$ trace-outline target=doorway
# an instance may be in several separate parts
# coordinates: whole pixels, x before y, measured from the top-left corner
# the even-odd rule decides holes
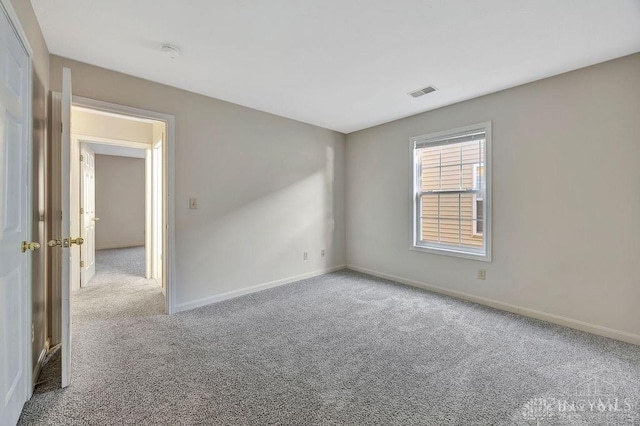
[[[100,315],[99,306],[111,309],[113,315],[138,315],[143,311],[150,313],[149,307],[155,306],[155,313],[166,312],[166,287],[163,283],[163,263],[164,245],[162,227],[164,213],[163,150],[166,138],[166,122],[102,110],[74,104],[72,108],[71,143],[71,228],[79,230],[84,242],[79,251],[79,267],[71,276],[72,290],[77,292],[77,310]],[[144,294],[148,297],[138,299],[139,306],[134,306],[131,294]],[[110,299],[111,304],[101,304],[100,300]],[[83,290],[92,286],[91,294]],[[94,301],[97,293],[102,296]],[[88,293],[93,297],[86,301]]]
[[[164,313],[169,314],[174,313],[174,277],[173,256],[175,236],[174,225],[174,205],[168,201],[174,192],[174,159],[175,119],[170,115],[76,96],[72,97],[72,107],[74,118],[79,111],[95,114],[102,118],[95,123],[98,131],[91,131],[72,125],[75,131],[70,140],[70,178],[71,182],[70,207],[70,226],[74,231],[81,232],[81,227],[89,222],[90,216],[82,218],[80,213],[80,148],[83,143],[90,148],[106,150],[105,154],[140,157],[132,152],[144,150],[145,174],[145,228],[144,232],[145,266],[145,277],[159,280],[164,298]],[[138,136],[128,140],[120,133],[110,133],[107,137],[98,135],[108,127],[110,117],[127,119],[130,126],[138,129]],[[70,260],[70,285],[72,289],[81,287],[81,274],[80,261],[90,257],[86,253],[82,260],[80,250],[71,251]],[[141,138],[139,122],[152,125],[152,134],[150,138]],[[101,221],[100,212],[96,211],[95,230],[98,234]],[[56,108],[52,108],[52,122],[57,121]],[[81,223],[81,219],[85,219],[85,224]],[[154,193],[159,195],[153,198]]]
[[[144,225],[131,249],[135,255],[121,252],[120,259],[136,264],[135,279],[153,281],[155,285],[144,288],[153,292],[154,303],[147,303],[149,299],[128,297],[125,291],[137,296],[144,295],[133,286],[123,286],[112,302],[120,300],[115,306],[126,310],[110,314],[116,316],[135,316],[142,312],[146,314],[173,313],[173,288],[174,206],[168,202],[174,191],[174,164],[173,160],[174,116],[70,95],[70,71],[65,69],[66,92],[52,94],[51,122],[52,126],[52,164],[62,164],[58,175],[52,173],[52,182],[57,184],[52,189],[53,199],[60,203],[56,210],[61,209],[62,227],[67,219],[67,233],[76,235],[89,241],[66,246],[66,261],[59,262],[52,256],[52,276],[57,276],[55,265],[62,264],[62,280],[52,280],[51,311],[53,344],[62,348],[61,373],[53,376],[62,377],[61,386],[66,387],[70,382],[71,322],[83,323],[81,305],[73,306],[70,299],[78,300],[77,294],[96,277],[100,270],[100,248],[98,244],[101,221],[99,203],[95,204],[96,181],[100,179],[100,157],[138,159],[143,165],[142,175],[144,190],[143,201]],[[145,139],[108,132],[118,128],[108,121],[113,118],[125,120],[129,124],[119,129],[131,131],[131,127],[140,129],[140,123],[147,124]],[[91,128],[77,128],[81,122],[76,115],[82,112],[95,115]],[[85,312],[94,315],[86,318],[96,318],[96,310],[84,302]],[[111,204],[126,209],[128,203],[117,200]],[[107,264],[118,259],[101,256]],[[105,297],[93,306],[104,307]],[[59,193],[63,194],[66,186],[68,196],[55,197]],[[117,289],[103,286],[100,291]],[[62,130],[56,124],[63,122]],[[116,281],[125,281],[121,275]],[[65,263],[68,271],[65,279]],[[132,313],[130,307],[139,310]],[[61,252],[52,249],[52,254]]]

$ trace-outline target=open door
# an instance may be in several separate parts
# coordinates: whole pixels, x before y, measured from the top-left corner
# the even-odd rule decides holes
[[[29,217],[32,213],[29,206],[31,181],[29,138],[30,116],[28,99],[31,95],[29,91],[29,58],[0,3],[0,425],[14,425],[18,420],[24,403],[30,395],[29,371],[31,366],[29,330],[31,321],[29,308],[30,262],[31,251],[36,250],[41,246],[36,242],[29,242],[31,231]]]
[[[61,188],[62,222],[61,231],[63,236],[70,236],[70,171],[71,121],[71,70],[65,67],[63,71],[61,116],[62,120],[61,163]],[[61,329],[61,357],[62,361],[61,365],[62,387],[67,387],[70,382],[71,352],[71,329],[70,306],[70,250],[62,254],[62,269],[61,314],[62,318]],[[65,244],[61,241],[63,249],[69,248],[70,243]]]
[[[81,200],[81,205],[80,224],[82,231],[82,237],[84,241],[81,250],[81,259],[80,263],[81,273],[81,285],[86,285],[95,274],[95,233],[96,221],[100,220],[95,215],[95,154],[93,150],[83,143],[80,150],[80,168],[81,188],[80,192]]]
[[[62,135],[61,144],[61,188],[62,222],[61,230],[64,237],[60,240],[55,241],[54,245],[60,245],[63,251],[61,270],[62,274],[61,287],[61,329],[62,387],[66,387],[70,384],[71,360],[71,351],[72,347],[71,336],[71,267],[79,267],[72,263],[72,259],[79,259],[78,246],[82,245],[83,241],[82,237],[73,237],[71,233],[77,233],[77,229],[71,229],[70,217],[71,205],[71,170],[70,166],[71,150],[71,103],[72,99],[71,78],[71,70],[63,67],[63,74],[61,108]]]

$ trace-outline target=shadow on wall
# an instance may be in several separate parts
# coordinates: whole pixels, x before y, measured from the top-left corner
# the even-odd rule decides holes
[[[198,245],[202,250],[191,250],[190,263],[208,267],[210,281],[201,284],[212,295],[314,271],[343,263],[343,259],[334,252],[336,225],[335,211],[336,167],[336,153],[333,145],[317,144],[312,154],[300,151],[296,155],[253,161],[243,169],[242,186],[235,182],[235,194],[212,194],[209,202],[199,202],[198,210],[190,211],[190,229],[195,230],[184,239]],[[308,252],[308,260],[303,259],[303,252]],[[218,282],[217,277],[225,277],[223,282]],[[194,281],[198,274],[190,274]],[[216,203],[221,199],[227,202]]]

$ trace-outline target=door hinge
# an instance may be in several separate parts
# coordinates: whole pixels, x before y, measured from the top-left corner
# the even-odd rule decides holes
[[[80,214],[84,214],[84,209],[82,206],[80,209]]]
[[[80,262],[80,266],[81,268],[85,266],[85,263],[82,259]]]
[[[63,122],[60,122],[60,129],[61,133],[64,133],[64,126]]]
[[[84,157],[81,153],[80,157],[80,161],[84,161]]]

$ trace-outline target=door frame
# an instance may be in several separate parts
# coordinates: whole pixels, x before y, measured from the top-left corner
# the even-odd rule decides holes
[[[13,7],[10,0],[0,0],[0,13],[5,13],[28,57],[26,75],[28,89],[26,103],[27,114],[25,121],[27,128],[27,183],[26,222],[27,240],[32,242],[33,210],[33,204],[32,200],[33,192],[33,113],[32,105],[33,93],[33,52],[27,36]],[[33,382],[32,355],[31,328],[32,320],[32,257],[27,254],[25,279],[26,285],[22,294],[24,302],[23,310],[24,334],[22,343],[24,356],[23,364],[24,386],[24,402],[28,401],[32,396],[34,384]],[[46,246],[43,241],[40,246]],[[45,254],[41,258],[46,259]]]
[[[158,192],[156,188],[157,182],[157,167],[155,166],[158,161],[156,151],[160,150],[159,162],[162,162],[162,151],[164,144],[160,141],[155,141],[147,152],[147,171],[149,174],[146,179],[149,186],[146,190],[146,201],[149,206],[146,213],[146,221],[149,226],[147,233],[150,238],[146,242],[150,248],[151,255],[147,257],[147,266],[149,269],[148,274],[152,277],[157,279],[158,276],[162,277],[162,264],[157,261],[161,256],[162,246],[158,244],[157,234],[161,233],[162,223],[159,223],[158,216],[162,219],[163,200],[160,200],[160,205],[158,205],[158,201],[155,195]],[[166,288],[163,287],[162,290],[166,298]],[[162,141],[166,135],[162,133]],[[158,212],[156,207],[160,208],[160,212]]]
[[[166,135],[163,153],[163,201],[164,205],[163,226],[163,268],[162,279],[166,285],[165,306],[165,313],[170,314],[175,313],[175,216],[175,119],[173,115],[137,108],[107,102],[73,95],[72,105],[107,112],[164,122],[166,126]],[[100,139],[95,137],[82,137],[78,134],[78,139],[91,140]],[[71,158],[72,163],[77,159]],[[72,156],[75,153],[72,148]]]

